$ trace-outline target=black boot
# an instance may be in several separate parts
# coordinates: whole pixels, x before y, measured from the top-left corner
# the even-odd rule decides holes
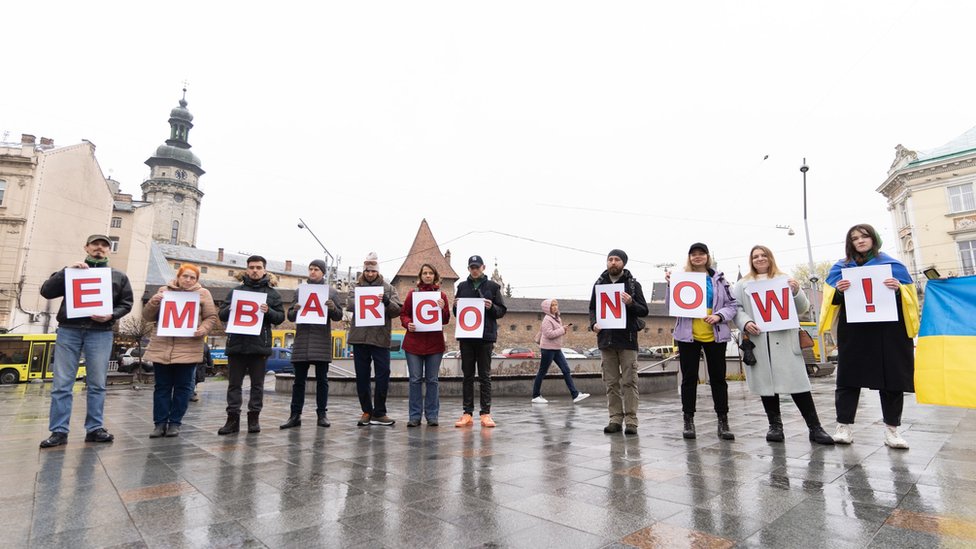
[[[809,430],[809,441],[825,445],[833,445],[835,441],[831,435],[827,434],[822,427],[810,392],[806,392],[791,395],[792,396],[804,419]]]
[[[809,441],[825,445],[833,445],[835,442],[831,435],[825,432],[821,425],[818,424],[809,428]]]
[[[247,415],[248,433],[259,433],[261,430],[259,423],[259,416],[260,412],[254,411],[249,411]]]
[[[287,421],[279,426],[280,429],[286,429],[301,426],[301,417],[299,413],[292,412]]]
[[[324,412],[317,412],[318,418],[317,425],[321,427],[330,427],[331,425],[330,421],[328,420],[327,413],[323,411]]]
[[[718,416],[717,433],[719,438],[723,440],[734,440],[735,438],[734,434],[730,431],[727,414]]]
[[[765,439],[770,442],[783,442],[785,438],[781,416],[777,415],[768,417],[769,423],[769,428]]]
[[[694,423],[694,414],[684,414],[683,438],[688,439],[696,439],[696,431]]]
[[[240,414],[228,413],[228,416],[225,425],[218,430],[218,435],[224,435],[238,433],[240,429]]]

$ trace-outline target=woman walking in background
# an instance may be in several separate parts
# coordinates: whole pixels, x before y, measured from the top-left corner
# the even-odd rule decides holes
[[[569,366],[562,350],[564,336],[567,330],[572,324],[562,324],[557,299],[545,299],[541,305],[544,316],[540,329],[539,343],[541,351],[541,362],[533,385],[532,404],[545,404],[549,401],[541,396],[542,384],[550,366],[555,361],[562,373],[566,384],[575,404],[589,397],[589,393],[582,393],[577,390],[574,384]]]

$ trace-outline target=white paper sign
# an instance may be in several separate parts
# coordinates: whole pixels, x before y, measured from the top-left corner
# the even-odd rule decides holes
[[[485,300],[481,298],[458,298],[456,302],[456,327],[455,336],[458,339],[469,338],[479,339],[483,337],[484,330]]]
[[[870,266],[847,268],[842,268],[842,279],[850,281],[851,285],[849,289],[844,292],[844,296],[847,322],[852,323],[894,321],[898,319],[895,291],[884,286],[883,281],[892,277],[891,265],[875,265]]]
[[[161,336],[182,337],[192,337],[199,326],[200,296],[199,292],[181,291],[166,291],[160,304],[160,309],[157,324],[157,335]]]
[[[753,314],[752,319],[761,330],[767,332],[799,328],[799,319],[792,291],[786,277],[778,277],[771,280],[752,281],[748,283],[747,292],[747,298]]]
[[[626,307],[624,303],[622,295],[625,291],[624,284],[618,283],[616,284],[599,284],[594,287],[596,303],[596,324],[602,329],[625,329],[627,325]]]
[[[412,321],[416,332],[432,332],[443,331],[442,314],[442,309],[438,306],[437,302],[441,297],[440,292],[418,292],[412,293]]]
[[[669,310],[669,316],[688,318],[704,318],[707,314],[707,310],[711,304],[707,302],[706,273],[698,272],[676,272],[671,273],[670,277],[669,294],[670,299]]]
[[[358,327],[381,326],[385,326],[385,306],[382,301],[383,294],[384,290],[383,286],[369,286],[365,287],[356,287],[354,295],[355,302],[354,311],[354,325]]]
[[[82,318],[97,315],[111,315],[113,311],[113,305],[111,269],[106,267],[85,269],[77,268],[65,268],[65,296],[66,314],[67,318]]]
[[[254,292],[239,290],[233,290],[230,313],[225,332],[243,335],[260,335],[263,324],[264,313],[260,311],[260,305],[265,304],[267,300],[267,294],[260,292]]]
[[[330,294],[330,287],[323,284],[310,284],[304,283],[298,286],[297,296],[300,307],[296,316],[295,324],[307,324],[324,325],[329,323],[327,302]]]

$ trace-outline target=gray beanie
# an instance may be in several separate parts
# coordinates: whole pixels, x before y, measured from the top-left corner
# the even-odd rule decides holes
[[[625,267],[628,261],[628,257],[626,253],[622,250],[618,249],[614,249],[609,252],[607,257],[608,259],[613,256],[619,257],[622,261]]]
[[[316,260],[312,260],[309,264],[309,268],[313,266],[318,268],[318,269],[324,273],[326,272],[326,265],[324,261],[320,259],[314,259]]]

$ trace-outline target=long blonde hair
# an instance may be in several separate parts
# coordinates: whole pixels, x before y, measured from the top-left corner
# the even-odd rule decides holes
[[[785,274],[779,269],[772,252],[768,247],[761,245],[755,245],[750,250],[748,257],[749,273],[743,278],[755,279],[759,274],[755,269],[752,259],[752,255],[756,250],[760,250],[764,251],[769,262],[769,268],[766,274],[767,278],[773,278],[777,276]]]

